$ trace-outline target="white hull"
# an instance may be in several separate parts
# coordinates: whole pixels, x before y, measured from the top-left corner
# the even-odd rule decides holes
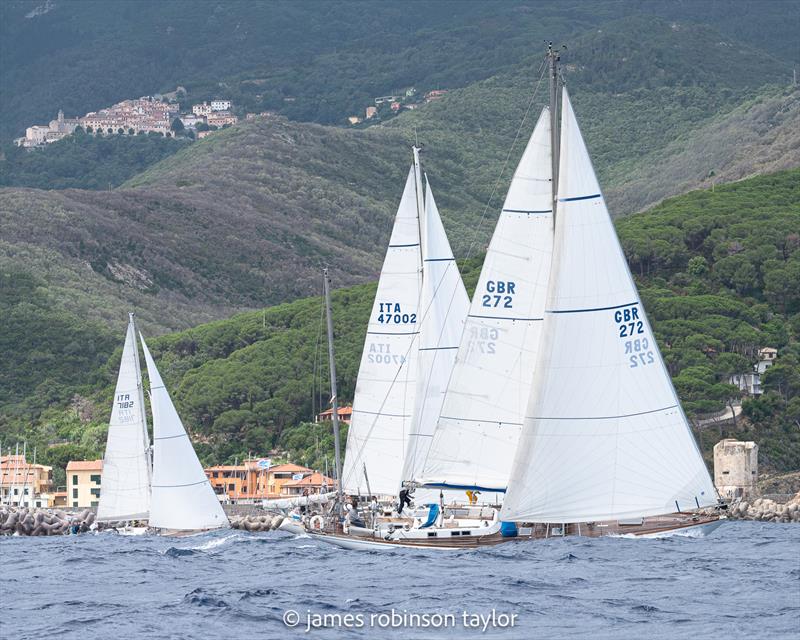
[[[301,535],[306,533],[305,528],[301,521],[294,520],[290,518],[285,518],[281,523],[277,529],[283,531],[297,535]]]
[[[149,528],[147,527],[124,527],[122,528],[116,529],[112,531],[120,535],[127,536],[138,536],[147,535]]]

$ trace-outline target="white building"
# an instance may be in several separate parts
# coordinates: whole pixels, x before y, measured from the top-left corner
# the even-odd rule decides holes
[[[212,111],[227,111],[231,109],[232,104],[230,100],[212,100],[210,105]]]
[[[729,384],[736,386],[739,390],[744,392],[751,396],[760,396],[763,392],[761,385],[761,376],[774,362],[777,357],[777,349],[769,347],[764,347],[758,350],[758,361],[753,367],[753,371],[749,372],[733,374],[729,379]]]
[[[200,104],[196,104],[192,106],[192,110],[193,114],[200,116],[206,116],[210,115],[212,111],[212,107],[208,103],[204,102]]]

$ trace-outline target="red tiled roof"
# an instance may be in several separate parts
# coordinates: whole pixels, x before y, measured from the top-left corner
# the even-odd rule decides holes
[[[79,461],[69,461],[66,467],[66,471],[79,471],[102,470],[103,464],[103,460],[83,460]]]
[[[280,464],[269,468],[268,471],[271,472],[277,471],[286,472],[292,471],[293,472],[309,472],[312,470],[305,467],[290,463]]]

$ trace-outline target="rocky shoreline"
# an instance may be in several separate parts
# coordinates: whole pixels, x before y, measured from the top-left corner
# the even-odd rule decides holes
[[[90,530],[95,522],[96,514],[88,508],[79,513],[69,514],[60,510],[55,510],[20,507],[0,507],[0,535],[50,536],[55,535],[66,535],[72,533],[84,533]]]
[[[748,520],[765,522],[800,523],[800,491],[785,504],[768,498],[758,498],[752,501],[743,500],[732,505],[728,511],[728,518],[738,520]]]

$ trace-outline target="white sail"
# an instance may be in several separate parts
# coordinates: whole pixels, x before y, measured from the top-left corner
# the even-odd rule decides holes
[[[402,478],[409,481],[418,475],[426,458],[436,424],[442,408],[448,381],[450,377],[469,308],[469,299],[444,229],[429,183],[425,199],[425,211],[422,235],[424,239],[422,251],[423,265],[423,276],[418,343],[417,378],[414,417],[410,430]]]
[[[415,156],[415,165],[410,170],[397,213],[379,281],[365,340],[354,397],[352,420],[349,429],[341,484],[347,493],[367,494],[367,484],[364,473],[365,466],[372,494],[395,495],[398,490],[414,404],[416,368],[416,343],[419,298],[422,276],[420,250],[419,212],[422,202],[418,165]]]
[[[543,320],[553,241],[549,110],[545,109],[539,119],[516,170],[487,253],[471,305],[442,409],[424,465],[414,477],[420,484],[505,491],[529,396]]]
[[[101,477],[101,489],[98,508],[98,521],[148,519],[150,507],[150,483],[151,471],[147,428],[133,314],[130,314],[111,414]]]
[[[715,504],[715,490],[685,418],[658,349],[605,204],[565,89],[564,91],[559,182],[553,262],[542,343],[542,355],[534,375],[533,391],[502,511],[504,520],[569,523],[644,517]]]
[[[154,448],[151,510],[149,522],[151,527],[174,530],[201,530],[217,528],[228,525],[228,520],[205,474],[182,422],[172,402],[145,342],[140,335],[148,372],[153,420],[153,436]]]

